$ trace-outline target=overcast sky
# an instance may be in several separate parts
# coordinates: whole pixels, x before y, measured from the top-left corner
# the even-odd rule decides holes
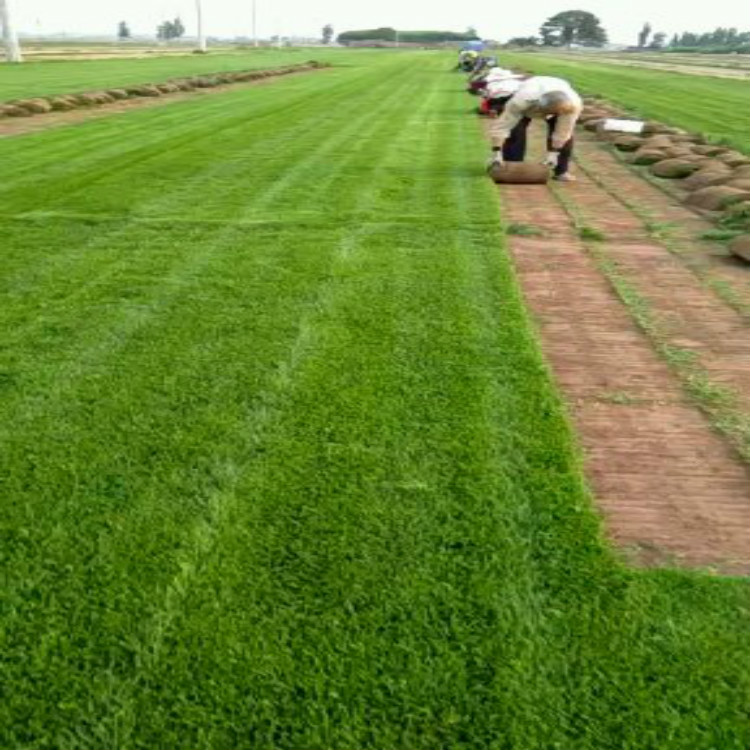
[[[577,9],[591,11],[599,17],[614,43],[634,43],[638,29],[649,20],[657,31],[673,32],[710,30],[718,26],[750,28],[747,0],[715,0],[690,2],[671,0],[533,0],[513,3],[508,0],[467,0],[463,2],[410,0],[257,0],[258,35],[265,37],[278,33],[283,35],[318,36],[324,23],[332,23],[337,33],[348,29],[392,26],[401,29],[445,29],[463,31],[470,25],[477,28],[481,36],[503,41],[513,36],[537,34],[541,22],[558,11]],[[10,0],[18,30],[27,33],[113,33],[118,21],[127,20],[134,34],[150,34],[161,20],[180,14],[190,34],[195,32],[195,0]],[[206,33],[222,36],[250,36],[252,0],[203,0]]]

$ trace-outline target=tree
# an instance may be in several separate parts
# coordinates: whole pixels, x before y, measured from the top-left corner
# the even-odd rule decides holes
[[[690,32],[684,32],[680,40],[680,46],[698,46],[699,40],[698,35],[694,33]]]
[[[654,35],[652,40],[649,46],[649,49],[655,49],[653,50],[663,49],[665,45],[667,34],[663,32],[659,32]]]
[[[179,38],[184,35],[186,30],[180,18],[176,17],[172,24],[173,32],[173,38]]]
[[[168,41],[183,36],[185,32],[185,28],[179,16],[172,21],[164,21],[157,29],[157,38],[161,40]]]
[[[478,33],[475,27],[471,26],[469,26],[466,31],[466,35],[470,37],[472,38],[470,39],[478,39],[480,38]]]
[[[333,26],[329,23],[324,26],[322,30],[322,43],[326,45],[330,44],[332,40],[334,34],[334,30]]]
[[[559,13],[549,18],[540,29],[543,44],[547,46],[568,46],[574,44],[597,47],[603,46],[607,41],[606,31],[602,28],[598,18],[590,12],[573,10]]]
[[[646,22],[638,34],[638,47],[643,48],[647,46],[648,42],[652,29],[650,23]]]
[[[120,40],[129,39],[131,35],[130,29],[125,21],[119,21],[117,35]]]
[[[745,54],[750,53],[748,46],[750,42],[750,32],[741,32],[734,27],[728,28],[718,27],[714,31],[700,33],[686,32],[675,34],[669,42],[668,47],[673,50],[682,50],[687,49],[699,52],[711,52],[724,53],[735,52]]]

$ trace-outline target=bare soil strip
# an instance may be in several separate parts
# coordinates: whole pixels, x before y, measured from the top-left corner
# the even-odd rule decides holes
[[[269,85],[290,75],[295,76],[333,69],[322,67],[292,73],[285,76],[274,76],[253,81],[228,83],[209,88],[199,88],[189,92],[174,93],[161,97],[136,97],[95,107],[75,109],[68,111],[57,111],[26,117],[0,118],[0,138],[42,131],[47,129],[115,115],[135,109],[163,106],[172,103],[226,92],[232,90]]]
[[[578,138],[577,150],[580,157],[578,164],[590,179],[594,180],[612,196],[641,220],[643,230],[651,227],[650,236],[656,235],[664,246],[674,253],[709,286],[715,289],[725,286],[733,293],[728,297],[746,317],[750,317],[750,275],[747,263],[728,252],[720,243],[702,239],[702,235],[717,228],[712,222],[694,212],[679,200],[684,192],[679,190],[679,185],[666,181],[662,190],[621,162],[608,146],[599,142],[588,134],[581,134]]]
[[[525,297],[538,325],[545,355],[567,400],[583,451],[587,475],[612,537],[638,563],[713,567],[723,573],[750,574],[750,469],[687,396],[682,383],[637,324],[580,236],[571,212],[606,234],[600,250],[611,257],[670,324],[670,333],[680,345],[695,351],[713,378],[748,397],[750,368],[750,328],[738,313],[707,288],[681,260],[649,235],[640,219],[584,174],[578,184],[561,186],[564,206],[546,186],[501,186],[500,190],[507,222],[543,228],[544,237],[509,235],[510,246]],[[606,180],[640,179],[612,158]],[[643,182],[675,217],[668,196]],[[693,220],[690,210],[678,207]],[[584,143],[584,157],[591,156]]]
[[[714,382],[732,389],[750,415],[750,326],[741,314],[723,301],[694,274],[677,255],[669,251],[663,243],[646,235],[642,220],[600,186],[592,177],[602,175],[613,182],[619,182],[622,175],[629,176],[627,169],[613,160],[607,163],[595,145],[585,142],[580,144],[583,154],[598,156],[599,166],[590,173],[579,172],[579,180],[567,194],[577,215],[587,224],[603,232],[609,241],[605,244],[606,253],[646,299],[650,308],[659,321],[661,331],[672,345],[692,352]],[[634,181],[643,183],[646,189],[639,192],[652,207],[659,203],[674,222],[688,224],[697,220],[691,211],[676,204],[670,205],[670,198],[648,183],[633,176]],[[636,186],[628,186],[627,195],[631,196]],[[741,273],[747,278],[747,269],[735,268]]]

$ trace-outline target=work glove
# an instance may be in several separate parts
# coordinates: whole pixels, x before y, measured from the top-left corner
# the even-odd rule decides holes
[[[547,152],[547,153],[543,164],[553,169],[558,166],[559,154],[558,152],[551,151]]]
[[[504,162],[503,157],[501,151],[494,151],[491,155],[487,163],[487,170],[490,171],[493,167],[498,166],[502,166]]]

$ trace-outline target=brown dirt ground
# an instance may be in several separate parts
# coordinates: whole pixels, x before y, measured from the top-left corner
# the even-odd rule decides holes
[[[681,200],[687,192],[679,187],[680,180],[660,180],[661,189],[629,169],[623,169],[622,164],[607,146],[597,141],[588,133],[579,134],[577,143],[579,175],[582,168],[608,192],[636,212],[642,219],[664,225],[672,248],[686,265],[711,282],[725,285],[734,291],[736,297],[746,303],[742,307],[746,313],[750,305],[750,277],[747,264],[729,253],[723,244],[701,239],[701,235],[716,228],[712,222],[683,204]]]
[[[548,186],[505,186],[498,186],[506,221],[543,227],[544,237],[509,236],[509,243],[525,299],[537,323],[545,356],[567,401],[584,456],[586,473],[610,536],[634,562],[646,565],[672,564],[710,567],[724,573],[750,574],[750,470],[685,393],[680,382],[637,325],[579,236],[567,211]],[[669,321],[671,341],[696,352],[712,379],[736,390],[744,400],[750,398],[750,324],[736,310],[720,299],[677,253],[671,252],[647,232],[642,221],[603,187],[609,184],[627,198],[644,202],[656,215],[683,224],[687,242],[702,219],[639,177],[592,142],[581,141],[578,148],[590,174],[578,169],[579,183],[558,186],[573,212],[607,235],[601,247],[662,317]],[[723,274],[724,259],[717,259],[711,273]],[[734,267],[726,274],[739,284]]]
[[[280,78],[324,71],[331,68],[320,68],[292,73],[285,76],[271,77],[254,81],[229,83],[210,88],[196,89],[190,92],[175,93],[158,97],[138,97],[118,101],[104,105],[61,112],[56,111],[27,117],[9,118],[0,118],[0,138],[41,131],[52,128],[110,116],[136,109],[167,105],[176,102],[220,93],[239,88],[263,86],[271,84]]]
[[[626,168],[594,146],[591,141],[584,140],[578,144],[583,156],[597,167],[578,171],[579,180],[567,194],[573,198],[577,211],[586,224],[596,228],[614,241],[607,243],[607,252],[624,274],[636,280],[639,291],[647,298],[651,309],[669,333],[670,343],[693,352],[715,382],[733,389],[750,414],[750,326],[741,313],[722,302],[711,289],[702,283],[678,255],[669,251],[663,244],[646,233],[643,221],[598,183],[600,179],[612,185],[630,201],[636,191],[649,211],[672,217],[671,221],[684,227],[695,226],[700,219],[635,174],[631,183]],[[738,261],[731,265],[746,285],[749,273]]]

